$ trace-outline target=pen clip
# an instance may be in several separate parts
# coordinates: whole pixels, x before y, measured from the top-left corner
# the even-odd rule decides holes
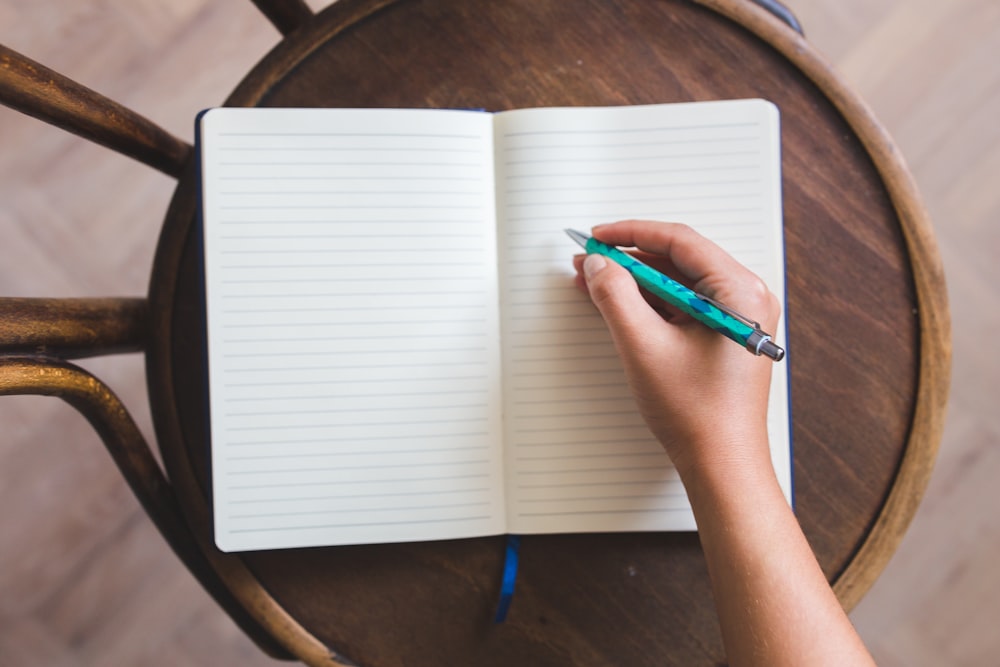
[[[759,323],[745,316],[725,305],[703,294],[696,292],[696,296],[700,299],[709,303],[730,316],[750,326],[756,331],[761,333],[765,333],[761,328]]]

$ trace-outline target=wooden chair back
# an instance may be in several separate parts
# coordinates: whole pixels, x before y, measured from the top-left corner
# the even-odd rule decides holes
[[[138,500],[174,552],[234,621],[269,655],[286,659],[291,657],[248,613],[223,584],[183,517],[170,484],[150,448],[122,402],[106,384],[69,360],[80,358],[145,350],[149,337],[148,300],[141,298],[52,299],[0,298],[0,395],[30,394],[59,397],[80,412],[96,430]],[[177,179],[193,159],[192,145],[176,137],[138,113],[0,44],[0,103],[134,159]],[[314,14],[303,0],[252,0],[281,33],[286,36],[308,21]]]

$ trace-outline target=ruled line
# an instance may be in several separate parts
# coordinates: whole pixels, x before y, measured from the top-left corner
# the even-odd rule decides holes
[[[249,181],[262,180],[269,181],[372,181],[372,176],[356,176],[346,175],[328,176],[306,175],[278,175],[270,174],[262,176],[254,176],[242,175],[238,176],[224,175],[217,177],[221,181]],[[452,175],[444,176],[407,175],[379,175],[379,181],[436,181],[443,180],[463,182],[483,181],[483,176],[456,176]]]
[[[217,148],[222,152],[237,152],[254,151],[265,152],[276,151],[299,152],[334,152],[341,153],[350,152],[373,153],[386,152],[395,154],[420,152],[429,153],[470,153],[477,154],[481,152],[478,148],[453,148],[397,146],[386,147],[364,146],[264,146],[224,146]]]
[[[274,446],[284,447],[293,445],[310,444],[328,444],[387,441],[413,440],[414,434],[408,433],[401,435],[357,436],[343,437],[336,437],[330,436],[326,437],[297,439],[293,438],[284,438],[280,440],[262,441],[246,441],[232,440],[227,443],[227,447]],[[488,435],[487,430],[455,433],[440,432],[432,433],[427,436],[438,439],[451,438],[482,438]]]
[[[640,156],[606,157],[602,158],[602,164],[613,163],[625,163],[659,161],[684,158],[722,157],[754,155],[760,154],[756,149],[747,151],[725,152],[710,153],[700,152],[680,153]],[[561,157],[511,160],[505,162],[508,167],[513,166],[539,164],[563,164],[569,159],[577,159],[560,156]]]
[[[433,424],[474,423],[485,423],[489,421],[487,417],[476,417],[472,418],[457,418],[430,420],[409,420],[365,422],[336,422],[316,424],[290,424],[241,426],[237,427],[228,427],[224,430],[231,433],[246,432],[277,431],[288,431],[344,428],[363,427],[413,426]]]
[[[662,485],[670,482],[670,480],[656,479],[650,480],[630,480],[626,482],[618,481],[571,482],[550,482],[531,484],[520,483],[516,485],[517,488],[526,489],[545,489],[575,487],[594,487],[619,486],[656,485]]]
[[[638,513],[645,514],[668,512],[685,511],[687,507],[662,507],[658,508],[629,508],[625,509],[591,510],[555,511],[543,512],[517,512],[518,516],[530,517],[588,515],[630,515]]]
[[[228,532],[235,533],[285,532],[290,531],[338,529],[356,527],[365,527],[403,525],[452,523],[476,521],[481,521],[491,518],[490,515],[474,515],[452,518],[430,519],[412,519],[396,521],[380,522],[365,521],[361,522],[330,523],[311,525],[296,525],[246,528],[231,528]]]
[[[666,167],[658,166],[654,168],[634,169],[619,169],[599,171],[572,171],[550,172],[545,174],[527,173],[505,174],[505,180],[536,179],[540,176],[565,177],[579,178],[594,176],[603,177],[626,176],[649,176],[679,173],[716,172],[724,170],[730,170],[734,171],[748,169],[757,169],[757,163],[748,161],[744,164],[729,163],[705,166],[695,166],[685,165],[674,167]],[[591,163],[586,163],[582,166],[591,166]]]
[[[423,491],[413,490],[395,493],[359,494],[320,495],[287,497],[275,497],[248,499],[235,499],[230,501],[230,505],[253,504],[266,504],[292,502],[312,502],[330,500],[340,500],[389,497],[438,495],[465,494],[476,494],[490,491],[489,487],[480,486],[480,487],[440,490],[427,490]]]
[[[565,150],[620,148],[641,148],[695,144],[701,146],[723,143],[729,145],[741,141],[755,141],[756,137],[752,135],[702,138],[672,139],[630,142],[616,141],[589,143],[551,143],[547,144],[535,143],[519,146],[504,145],[504,151],[509,152],[523,150],[541,150],[550,153]],[[505,138],[525,135],[506,135]],[[724,155],[730,155],[734,152],[726,151]],[[542,134],[554,134],[549,131]],[[662,131],[663,129],[652,131]]]
[[[521,498],[517,500],[518,504],[553,503],[562,502],[582,502],[601,501],[624,500],[637,500],[660,499],[664,498],[665,493],[654,493],[607,496],[575,496],[540,498]]]
[[[399,468],[409,469],[430,467],[439,468],[446,464],[440,461],[422,463],[388,464],[383,463],[370,465],[340,465],[332,467],[286,468],[271,468],[259,470],[226,470],[226,476],[264,475],[276,475],[292,473],[314,473],[373,470],[384,471]],[[488,459],[467,461],[449,461],[446,465],[456,467],[470,465],[481,465],[489,462]]]
[[[222,329],[236,331],[246,329],[273,328],[290,328],[288,329],[319,327],[375,326],[418,325],[437,324],[452,325],[476,323],[483,323],[488,321],[484,318],[453,319],[441,319],[433,320],[429,319],[399,320],[376,320],[364,322],[322,321],[290,322],[245,324],[229,323],[221,325]]]
[[[333,482],[329,480],[315,481],[297,480],[291,485],[296,486],[330,486],[335,485],[339,487],[350,485],[392,484],[419,482],[444,482],[464,479],[485,478],[489,477],[489,473],[472,473],[456,475],[441,475],[420,477],[390,478],[359,480],[354,479],[340,480]],[[255,489],[287,487],[289,483],[277,483],[265,484],[249,484],[228,486],[229,490],[251,490]]]
[[[223,383],[226,388],[236,388],[245,387],[259,389],[267,387],[288,386],[294,386],[298,385],[306,386],[342,385],[355,386],[366,384],[398,384],[409,381],[411,382],[429,380],[437,382],[449,382],[458,380],[485,381],[486,377],[482,375],[450,376],[440,376],[436,375],[431,377],[406,379],[396,378],[372,379],[372,378],[345,380],[324,379],[311,381],[300,379],[296,381],[264,382],[232,383]],[[424,395],[434,395],[434,391],[426,391]]]
[[[326,137],[345,137],[349,138],[362,137],[385,138],[416,138],[423,139],[427,138],[460,139],[480,139],[480,134],[447,133],[419,132],[420,133],[383,131],[376,132],[348,131],[343,132],[323,131],[300,132],[274,131],[269,132],[259,131],[236,132],[232,131],[218,131],[215,136],[233,136],[256,137],[271,136]]]
[[[481,167],[483,163],[475,162],[441,161],[437,162],[415,161],[379,160],[361,161],[351,160],[299,161],[248,161],[220,160],[217,165],[227,167],[256,166],[272,167],[277,166],[338,166],[351,167],[374,166],[400,166],[425,168],[434,167]]]
[[[594,454],[583,454],[573,453],[561,455],[543,456],[518,456],[514,459],[521,461],[572,461],[592,459],[627,458],[633,458],[654,457],[658,459],[664,459],[666,455],[661,451],[659,452],[625,452]]]
[[[403,505],[368,508],[351,508],[342,510],[346,513],[353,514],[381,512],[396,514],[404,512],[411,512],[446,509],[455,509],[487,506],[491,503],[485,501],[467,502],[448,504],[426,505]],[[298,517],[319,516],[336,516],[339,512],[335,509],[323,509],[319,510],[293,511],[260,513],[230,514],[228,518],[236,520]]]
[[[480,345],[475,347],[455,348],[424,348],[355,350],[351,352],[352,356],[375,355],[383,356],[390,355],[427,354],[432,353],[445,353],[452,354],[457,353],[484,352],[488,349]],[[310,350],[306,351],[288,351],[270,352],[258,351],[247,353],[227,353],[221,356],[231,359],[244,358],[266,359],[270,358],[277,359],[283,358],[308,357],[325,354],[325,350]]]
[[[601,134],[616,136],[622,134],[649,133],[653,132],[668,131],[672,132],[681,131],[711,130],[716,131],[722,129],[742,127],[742,128],[759,127],[759,122],[746,122],[718,123],[675,125],[662,125],[620,128],[603,128],[598,130],[590,129],[566,129],[554,130],[550,129],[530,131],[521,131],[505,133],[505,138],[511,137],[557,135],[586,135],[595,136]]]
[[[665,189],[678,189],[694,187],[733,185],[747,185],[760,183],[760,179],[734,179],[723,181],[696,181],[677,183],[651,184],[611,185],[604,186],[589,185],[584,190],[588,192],[601,191],[626,192],[633,190],[652,190],[661,191]],[[559,187],[532,187],[508,188],[505,192],[509,195],[527,193],[547,193],[568,191],[575,192],[581,191],[578,185],[567,185]]]
[[[350,408],[338,409],[326,407],[317,409],[263,411],[241,412],[223,412],[228,417],[262,417],[284,415],[308,415],[325,414],[323,415],[346,413],[350,414],[375,412],[380,413],[385,412],[385,407],[358,408],[354,407]],[[434,410],[450,410],[470,408],[488,408],[488,403],[459,403],[461,404],[433,405],[422,405],[409,408],[397,408],[396,412],[407,410],[427,411]]]
[[[296,453],[281,452],[276,454],[256,455],[226,456],[226,461],[241,461],[264,460],[291,458],[317,458],[351,456],[414,455],[433,453],[470,451],[484,449],[485,445],[480,446],[468,446],[437,448],[429,448],[386,450],[366,450]]]

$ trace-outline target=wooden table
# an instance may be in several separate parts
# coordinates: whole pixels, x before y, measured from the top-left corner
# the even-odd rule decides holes
[[[341,0],[281,42],[238,86],[227,104],[269,106],[507,108],[561,105],[617,105],[763,96],[779,105],[782,115],[783,178],[796,511],[825,573],[846,607],[858,601],[883,568],[915,511],[939,442],[949,363],[947,309],[939,259],[911,178],[890,141],[860,101],[844,87],[799,35],[747,0],[411,0]],[[697,534],[534,535],[523,538],[516,593],[507,622],[494,625],[505,539],[501,537],[444,542],[309,549],[224,555],[211,547],[204,372],[193,166],[183,175],[164,224],[148,296],[154,336],[147,354],[151,397],[161,452],[185,516],[214,567],[252,618],[296,656],[313,664],[410,665],[714,665],[725,659]]]

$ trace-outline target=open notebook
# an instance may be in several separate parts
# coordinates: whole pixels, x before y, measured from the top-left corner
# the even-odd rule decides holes
[[[450,110],[212,109],[199,118],[215,536],[221,550],[234,550],[444,539],[506,533],[693,530],[693,518],[677,474],[638,416],[608,333],[592,303],[572,285],[572,255],[579,250],[563,231],[629,217],[685,221],[726,248],[784,297],[778,113],[761,99],[634,107],[529,109],[494,114]],[[774,465],[787,495],[791,493],[786,362],[774,365],[769,421]]]

